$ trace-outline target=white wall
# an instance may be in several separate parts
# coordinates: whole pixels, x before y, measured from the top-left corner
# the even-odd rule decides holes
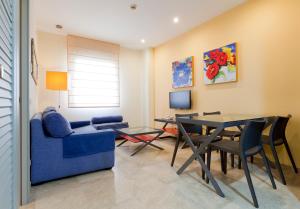
[[[71,121],[82,120],[89,120],[91,117],[104,115],[119,114],[123,115],[124,119],[132,126],[139,126],[144,124],[144,119],[143,112],[145,111],[143,107],[144,89],[145,77],[143,80],[143,72],[145,69],[144,64],[145,60],[143,51],[139,50],[134,50],[121,47],[120,52],[119,64],[120,64],[120,108],[68,108],[68,97],[67,92],[62,92],[61,97],[61,108],[60,112],[68,119]],[[39,102],[39,111],[41,111],[49,105],[58,107],[58,91],[45,90],[45,71],[49,70],[58,71],[67,71],[67,36],[54,34],[38,31],[38,47],[40,70],[40,76],[39,81],[40,85],[38,97]]]
[[[148,48],[143,51],[144,64],[143,69],[142,75],[142,79],[144,82],[142,88],[143,88],[142,99],[143,112],[142,116],[143,116],[144,125],[149,126],[153,126],[154,124],[154,72],[154,51],[152,48]]]
[[[38,110],[38,85],[36,85],[30,74],[29,83],[29,114],[30,118],[32,117],[34,113]],[[37,44],[36,42],[36,38],[37,34],[36,33],[36,18],[34,5],[34,0],[31,0],[30,3],[30,11],[29,22],[30,20],[29,32],[30,40],[32,37],[35,41],[35,44]],[[29,49],[30,53],[30,58],[31,56],[31,48]],[[36,49],[37,51],[37,46]],[[31,67],[30,70],[31,72]],[[38,60],[38,57],[37,58]]]

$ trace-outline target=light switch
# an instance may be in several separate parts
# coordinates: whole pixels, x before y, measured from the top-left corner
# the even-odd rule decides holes
[[[0,79],[3,79],[4,75],[4,66],[0,64]]]

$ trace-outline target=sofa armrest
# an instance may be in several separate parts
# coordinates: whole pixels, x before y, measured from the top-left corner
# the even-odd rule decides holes
[[[90,125],[90,121],[77,121],[75,122],[70,122],[71,127],[72,129],[81,127]]]
[[[97,117],[93,117],[91,120],[92,124],[102,124],[106,123],[121,122],[123,121],[123,117],[120,115],[117,115],[113,116],[107,116]]]
[[[31,141],[31,166],[32,168],[41,167],[39,166],[46,162],[49,164],[52,164],[52,162],[55,162],[57,158],[61,158],[63,152],[62,148],[63,140],[62,138],[57,138],[45,137],[43,138],[33,138]]]

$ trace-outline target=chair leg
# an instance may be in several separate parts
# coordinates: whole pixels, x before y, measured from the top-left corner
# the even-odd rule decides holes
[[[281,180],[284,185],[286,185],[286,181],[283,173],[282,168],[280,164],[280,162],[275,148],[272,144],[271,147],[270,145],[271,149],[275,162],[275,165],[277,169],[279,172]]]
[[[179,145],[180,141],[182,138],[181,134],[178,134],[176,141],[175,147],[173,153],[171,164],[171,167],[173,167],[175,160]]]
[[[220,150],[220,154],[221,166],[221,171],[224,172],[224,157],[223,152],[224,151]]]
[[[205,172],[203,168],[202,171],[202,179],[205,180]],[[204,162],[205,164],[205,154],[202,154],[200,155],[202,159]]]
[[[297,172],[298,174],[298,170],[293,157],[288,144],[286,140],[284,140],[284,145],[286,149],[290,160],[292,164],[293,168],[296,174]]]
[[[227,152],[223,152],[224,158],[224,163],[223,161],[224,165],[224,171],[223,171],[226,176],[227,172]]]
[[[276,189],[276,185],[272,174],[268,159],[267,158],[263,149],[260,153],[260,154],[262,157],[264,164],[266,168],[267,173],[271,181],[273,189]]]
[[[254,156],[251,156],[250,159],[250,161],[253,165],[254,161]]]
[[[241,158],[239,156],[238,163],[238,169],[241,169],[242,165],[241,166],[242,162],[241,164]]]
[[[234,154],[230,154],[231,158],[231,167],[234,168]]]
[[[211,162],[211,148],[209,147],[207,151],[207,166],[208,170],[210,170]],[[209,179],[206,175],[206,183],[209,183]]]
[[[230,154],[231,158],[231,167],[234,168],[234,154]],[[234,137],[231,137],[231,141],[234,141]]]
[[[247,163],[247,159],[243,156],[244,157],[241,157],[242,164],[244,171],[247,181],[250,191],[253,201],[255,207],[258,208],[258,204],[256,196],[253,185],[250,174]]]

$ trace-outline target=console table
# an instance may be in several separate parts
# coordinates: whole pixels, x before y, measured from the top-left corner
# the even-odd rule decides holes
[[[154,121],[159,122],[164,124],[162,128],[162,130],[166,133],[168,133],[172,135],[164,136],[163,136],[159,138],[164,138],[168,137],[177,138],[178,133],[178,129],[173,127],[167,127],[169,123],[170,124],[174,125],[176,124],[176,120],[173,118],[158,118],[154,119]]]

